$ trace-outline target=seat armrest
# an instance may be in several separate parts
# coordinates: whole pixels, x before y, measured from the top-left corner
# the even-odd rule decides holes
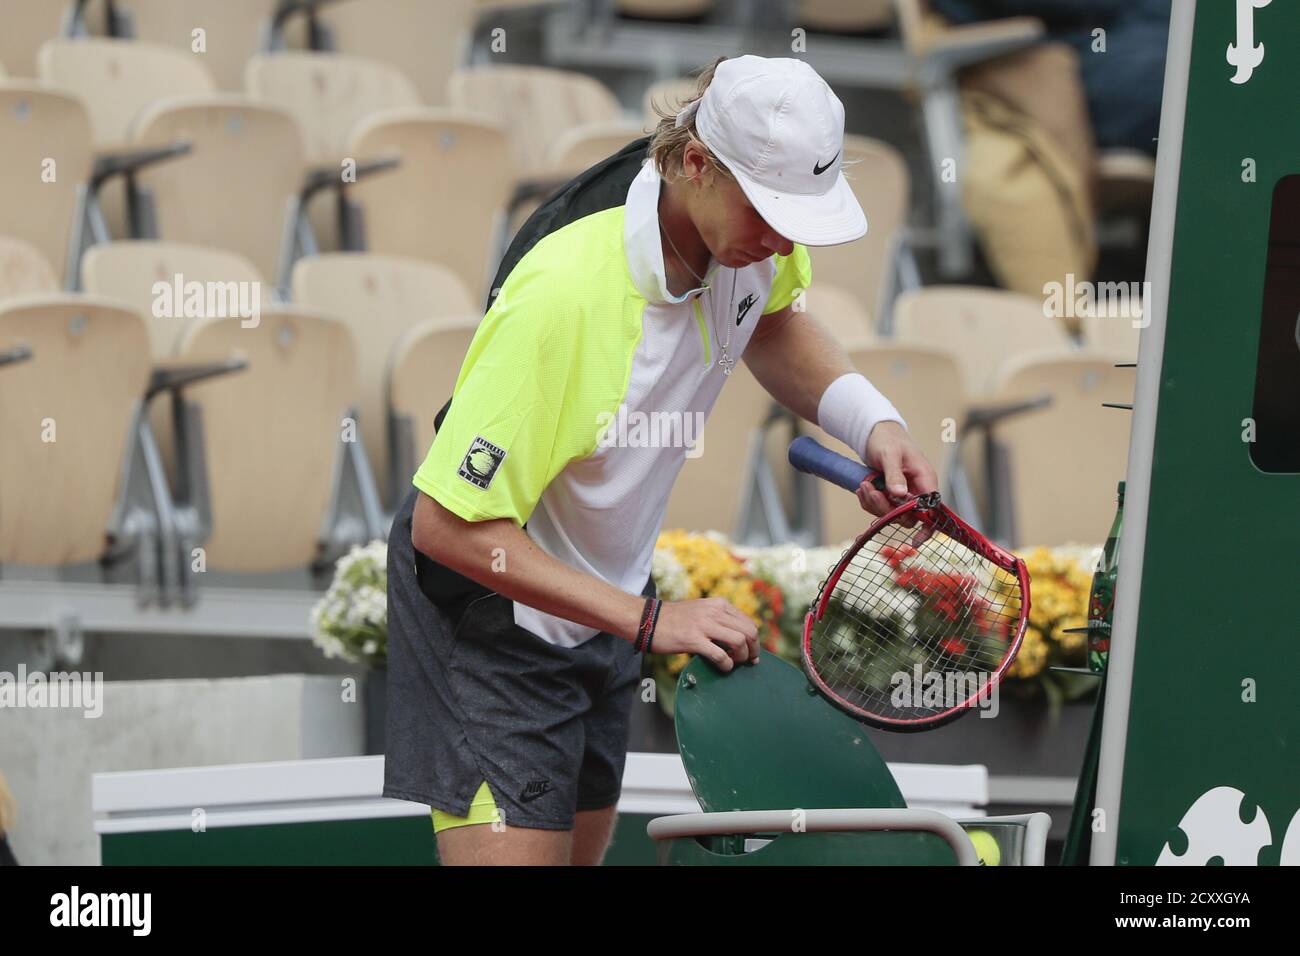
[[[946,841],[953,849],[959,865],[968,866],[978,865],[978,858],[973,844],[959,825],[949,817],[936,811],[911,809],[846,808],[842,809],[787,809],[683,814],[656,818],[647,825],[647,834],[656,841],[690,837],[773,832],[796,832],[796,820],[799,832],[920,831],[933,833]]]
[[[924,59],[932,66],[950,72],[1032,46],[1044,39],[1046,32],[1044,24],[1035,17],[1013,17],[988,22],[952,27],[938,33],[924,49]]]
[[[150,400],[163,391],[175,390],[202,380],[244,370],[248,364],[245,359],[231,358],[220,362],[206,363],[179,363],[163,362],[154,366],[146,394],[146,402]]]

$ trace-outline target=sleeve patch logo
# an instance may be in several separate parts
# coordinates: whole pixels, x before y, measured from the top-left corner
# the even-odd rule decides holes
[[[471,484],[483,490],[487,490],[506,455],[506,451],[476,435],[458,470],[458,475]]]

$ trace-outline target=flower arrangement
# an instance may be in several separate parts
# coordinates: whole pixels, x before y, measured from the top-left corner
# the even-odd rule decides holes
[[[314,642],[328,658],[342,658],[355,663],[364,663],[373,668],[386,668],[387,634],[386,568],[387,544],[376,539],[365,546],[356,546],[338,561],[330,587],[311,612],[311,630]]]
[[[680,600],[716,596],[726,597],[760,625],[764,649],[797,663],[805,617],[827,575],[852,542],[829,547],[805,548],[789,545],[755,548],[734,545],[718,531],[696,534],[675,530],[661,533],[654,556],[653,573],[662,600]],[[1031,577],[1032,604],[1025,639],[1003,686],[1026,695],[1045,694],[1054,711],[1063,702],[1087,695],[1097,683],[1088,677],[1049,670],[1054,666],[1079,667],[1085,663],[1086,635],[1066,632],[1085,625],[1091,574],[1099,549],[1072,545],[1054,548],[1038,547],[1021,552]],[[872,615],[885,629],[906,627],[909,617],[925,614],[954,619],[967,611],[970,588],[957,576],[940,574],[929,565],[925,543],[918,548],[885,549],[882,554],[894,574],[894,590],[865,597],[873,606],[855,609]],[[676,679],[690,655],[652,655],[651,669],[664,710],[671,714]],[[1007,636],[990,620],[987,652],[999,657]],[[882,674],[886,681],[899,662],[890,660]],[[953,652],[980,654],[982,649],[962,647]]]
[[[1031,605],[1028,624],[1019,655],[1008,672],[1006,687],[1045,694],[1054,711],[1062,702],[1081,698],[1095,690],[1099,682],[1087,676],[1051,671],[1053,667],[1081,668],[1086,666],[1086,633],[1067,633],[1070,629],[1084,627],[1087,622],[1087,609],[1092,576],[1102,549],[1077,545],[1037,547],[1016,552],[1025,560],[1031,583]]]
[[[812,548],[784,545],[756,548],[735,545],[719,532],[693,533],[673,529],[659,535],[651,569],[660,596],[665,602],[722,596],[758,624],[763,649],[797,664],[805,617],[827,575],[851,543]],[[1099,549],[1072,545],[1052,548],[1039,547],[1017,552],[1025,559],[1031,580],[1032,603],[1026,633],[1019,655],[1008,672],[1004,688],[1030,695],[1044,694],[1055,711],[1061,703],[1088,695],[1096,686],[1095,678],[1053,671],[1052,667],[1086,667],[1086,635],[1067,631],[1086,625],[1087,603]],[[328,656],[383,669],[387,650],[386,543],[377,540],[352,550],[338,561],[331,586],[311,612],[312,641]],[[924,545],[884,555],[895,573],[895,592],[872,596],[873,607],[862,608],[887,626],[904,626],[909,615],[956,613],[952,603],[965,589],[927,567]],[[649,655],[647,672],[655,678],[661,707],[671,715],[677,677],[690,658],[688,654]]]

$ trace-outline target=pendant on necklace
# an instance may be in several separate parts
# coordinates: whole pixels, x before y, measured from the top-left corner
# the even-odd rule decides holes
[[[729,376],[731,374],[734,367],[734,361],[724,352],[717,362],[722,369],[725,376]]]

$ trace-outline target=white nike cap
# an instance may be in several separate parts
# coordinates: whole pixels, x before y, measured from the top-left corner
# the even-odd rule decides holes
[[[844,109],[840,100],[812,67],[800,60],[746,55],[721,61],[705,94],[678,113],[675,123],[679,128],[695,117],[697,135],[735,177],[749,201],[772,228],[791,241],[810,246],[834,245],[860,239],[868,229],[867,218],[840,169],[843,157]]]

